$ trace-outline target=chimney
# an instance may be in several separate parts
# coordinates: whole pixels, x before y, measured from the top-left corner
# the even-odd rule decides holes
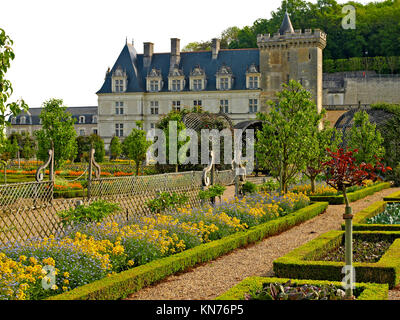
[[[214,38],[212,40],[212,59],[216,59],[218,58],[218,54],[220,49],[220,39]]]
[[[175,65],[179,65],[180,61],[180,39],[176,38],[171,38],[171,50],[170,67],[171,67]]]
[[[144,57],[143,61],[144,65],[145,68],[150,66],[152,57],[154,50],[154,44],[150,42],[145,42],[144,45]]]

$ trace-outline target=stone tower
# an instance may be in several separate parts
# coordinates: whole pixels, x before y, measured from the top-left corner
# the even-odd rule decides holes
[[[260,52],[261,94],[260,99],[262,111],[266,110],[266,101],[275,99],[275,93],[281,89],[281,84],[286,83],[291,79],[299,81],[302,85],[312,93],[319,112],[322,108],[322,89],[323,85],[322,78],[322,52],[326,45],[326,34],[317,28],[312,33],[312,29],[305,29],[304,33],[300,30],[294,30],[289,17],[286,11],[281,27],[278,32],[271,36],[270,34],[258,35],[257,42]]]

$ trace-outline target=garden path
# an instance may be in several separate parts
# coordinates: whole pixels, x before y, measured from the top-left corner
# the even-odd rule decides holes
[[[258,243],[237,249],[228,254],[178,274],[172,275],[155,284],[130,295],[128,299],[143,300],[167,300],[171,299],[182,300],[207,300],[215,298],[245,278],[251,276],[273,276],[272,264],[275,259],[286,254],[295,248],[311,240],[328,231],[340,228],[343,221],[344,205],[330,205],[325,213],[305,222],[278,235],[269,237]],[[392,188],[383,190],[351,204],[353,212],[357,212],[380,200],[385,196],[400,190],[400,188]],[[389,291],[389,299],[400,299],[400,289]],[[234,186],[227,188],[223,198],[231,198],[234,194]]]

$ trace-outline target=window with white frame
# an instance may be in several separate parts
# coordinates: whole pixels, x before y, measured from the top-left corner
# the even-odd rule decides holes
[[[161,90],[162,84],[162,78],[161,71],[162,70],[153,68],[148,74],[146,78],[146,85],[147,91],[152,92],[157,92]]]
[[[233,78],[234,76],[232,71],[230,67],[225,65],[222,65],[219,69],[216,75],[216,82],[217,86],[216,89],[219,90],[229,90],[232,88],[233,84]]]
[[[251,89],[258,89],[259,87],[259,77],[257,76],[249,76],[248,79],[248,88]]]
[[[124,81],[122,79],[119,79],[115,80],[115,92],[122,92],[126,91],[124,89]]]
[[[92,123],[96,124],[97,122],[97,116],[93,116],[92,119]]]
[[[11,120],[11,122],[12,124],[16,124],[16,117],[12,117]]]
[[[151,80],[150,83],[150,90],[148,91],[155,92],[159,91],[159,80]]]
[[[126,91],[127,81],[127,76],[126,71],[125,71],[119,66],[118,66],[112,75],[112,91],[117,93],[124,92]]]
[[[124,132],[123,134],[124,124],[122,123],[116,123],[115,126],[115,135],[118,137],[123,137]]]
[[[247,89],[259,89],[260,83],[260,77],[261,75],[258,70],[258,66],[254,63],[250,65],[246,72],[246,81]]]
[[[227,77],[223,77],[225,78],[220,78],[220,82],[219,89],[222,90],[228,90],[229,88],[229,80],[231,80]]]
[[[249,113],[257,113],[258,111],[258,99],[249,99]]]
[[[124,113],[124,102],[120,101],[116,101],[118,102],[115,102],[115,111],[116,115],[123,115]]]
[[[79,116],[79,123],[81,124],[85,123],[85,117],[83,116]]]
[[[159,102],[157,101],[150,101],[150,114],[153,115],[158,115],[159,113]]]
[[[194,109],[199,111],[202,110],[202,100],[194,100],[193,103]]]
[[[20,119],[20,124],[26,124],[26,117],[25,116],[21,116]]]
[[[172,101],[172,110],[176,111],[180,111],[181,109],[181,101],[177,100],[176,101]]]
[[[220,100],[220,112],[223,113],[229,113],[229,104],[228,100],[224,99],[225,100]]]
[[[203,80],[201,79],[193,79],[193,90],[198,91],[204,90],[203,89]]]
[[[85,134],[85,129],[81,129],[80,128],[79,133],[80,136],[84,136]]]
[[[181,80],[177,79],[174,79],[171,81],[172,85],[171,91],[181,91]]]

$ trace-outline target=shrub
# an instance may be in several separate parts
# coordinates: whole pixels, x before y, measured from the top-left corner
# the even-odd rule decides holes
[[[166,192],[161,192],[157,194],[156,198],[147,201],[146,203],[149,208],[152,212],[162,212],[168,209],[176,208],[177,207],[182,206],[188,201],[188,197],[185,193],[180,195],[175,192],[170,193]]]
[[[279,182],[275,180],[271,179],[269,180],[268,180],[262,184],[258,186],[258,190],[264,192],[272,192],[278,190],[280,186]]]
[[[218,184],[214,184],[216,185],[213,185],[206,190],[200,190],[199,193],[199,198],[203,200],[207,200],[216,197],[221,197],[226,189],[226,187]]]
[[[257,185],[249,181],[246,181],[242,186],[242,190],[243,194],[250,194],[255,193],[257,189]]]

